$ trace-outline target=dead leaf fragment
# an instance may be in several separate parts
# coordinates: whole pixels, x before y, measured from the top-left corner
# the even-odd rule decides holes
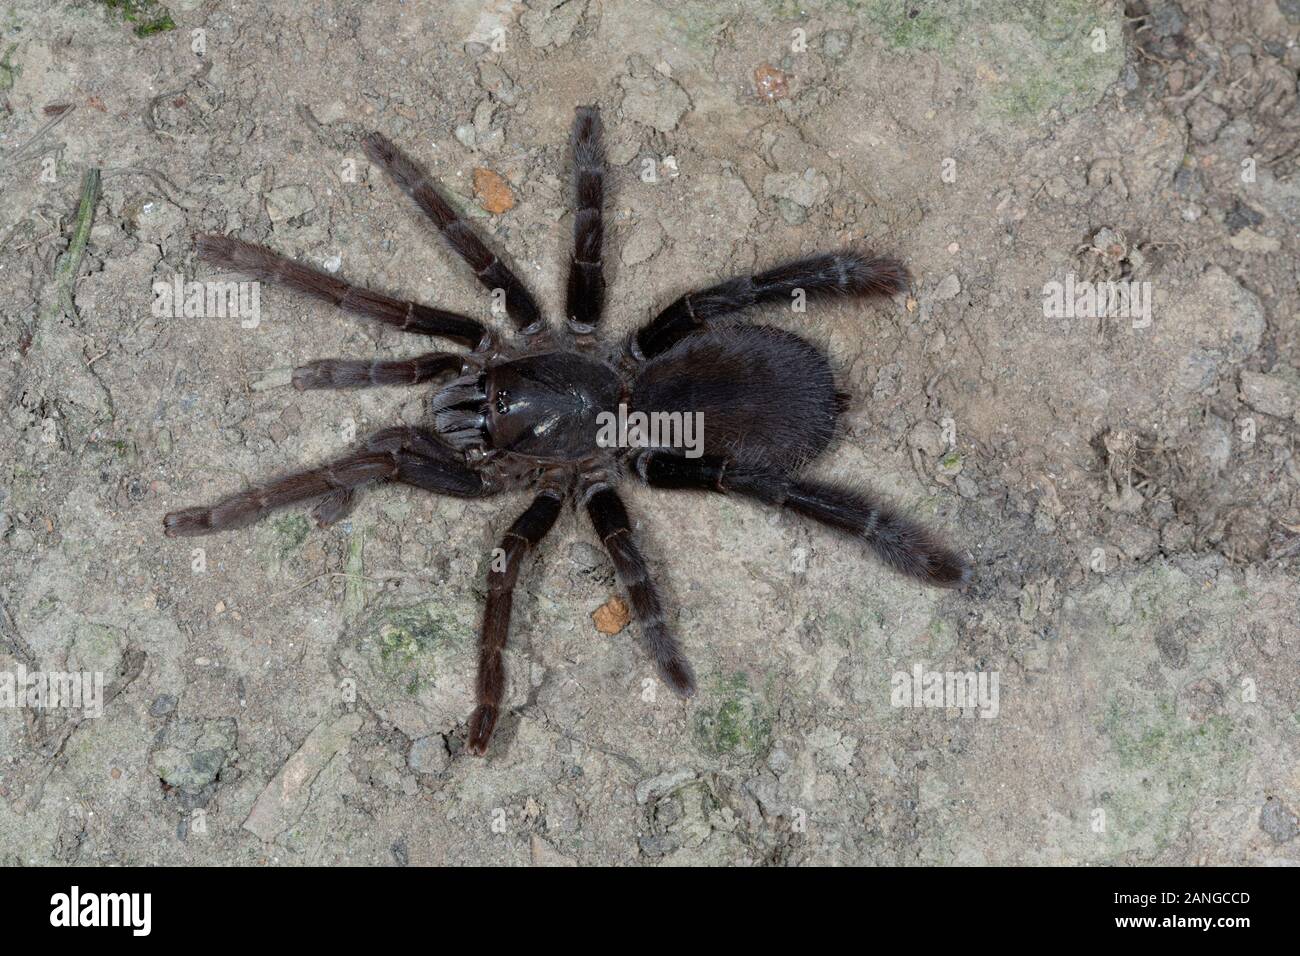
[[[482,207],[491,214],[498,215],[514,207],[515,201],[511,188],[504,178],[492,170],[478,166],[473,172],[474,189]]]
[[[769,64],[765,63],[755,69],[754,74],[756,92],[760,99],[770,102],[774,102],[788,97],[788,77],[785,73]]]
[[[787,74],[768,63],[765,63],[756,68],[754,72],[756,91],[759,98],[769,102],[773,102],[786,98],[789,92]]]
[[[325,718],[308,734],[301,747],[283,763],[276,775],[260,793],[242,826],[266,842],[272,842],[278,834],[296,823],[305,811],[310,800],[312,783],[336,754],[347,749],[351,739],[365,722],[358,713],[347,713],[335,719]]]
[[[591,617],[598,631],[606,635],[614,635],[620,632],[630,623],[631,617],[629,607],[621,598],[613,597],[592,613]]]
[[[533,833],[530,842],[530,849],[531,865],[541,867],[577,867],[577,862],[560,853],[542,838]]]

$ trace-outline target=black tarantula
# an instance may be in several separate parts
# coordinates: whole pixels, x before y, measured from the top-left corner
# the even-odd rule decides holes
[[[935,586],[962,586],[970,578],[970,565],[919,525],[859,491],[801,477],[804,467],[828,447],[847,396],[836,390],[828,360],[821,350],[791,332],[737,321],[752,307],[789,300],[794,295],[892,295],[906,288],[908,273],[898,261],[851,250],[813,256],[680,296],[619,348],[601,348],[594,337],[606,302],[602,260],[604,171],[601,119],[596,107],[577,108],[572,134],[576,211],[567,285],[567,340],[558,343],[532,294],[459,215],[415,163],[384,136],[374,132],[363,141],[366,155],[415,201],[514,322],[518,341],[508,346],[476,319],[356,287],[257,246],[214,234],[196,237],[199,255],[223,267],[270,281],[408,332],[454,340],[471,348],[467,353],[434,352],[399,361],[322,359],[295,369],[292,382],[299,389],[413,385],[457,373],[431,396],[430,427],[390,427],[371,436],[359,450],[319,467],[285,476],[206,506],[168,513],[163,522],[167,536],[199,535],[246,526],[278,508],[315,499],[314,518],[324,527],[349,514],[361,486],[386,480],[459,497],[484,497],[520,487],[535,490],[534,500],[508,529],[490,569],[480,640],[476,708],[469,720],[468,749],[483,755],[498,719],[504,688],[503,653],[521,562],[550,530],[566,501],[583,506],[610,556],[639,624],[642,644],[663,680],[683,696],[694,693],[694,674],[669,624],[616,485],[629,476],[656,488],[697,489],[742,495],[813,519],[863,540],[891,567]],[[695,458],[666,447],[612,448],[597,439],[598,417],[621,406],[632,411],[703,413],[703,449]]]

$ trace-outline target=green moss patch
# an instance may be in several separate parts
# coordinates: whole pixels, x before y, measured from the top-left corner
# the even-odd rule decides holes
[[[707,698],[703,700],[695,718],[694,733],[698,745],[707,753],[717,756],[723,755],[756,756],[766,752],[771,740],[771,721],[764,701],[751,688],[747,675],[739,672],[719,681]]]
[[[142,38],[174,29],[176,25],[168,8],[154,0],[99,0],[105,7],[119,15],[127,23],[134,24],[134,31],[137,36]]]

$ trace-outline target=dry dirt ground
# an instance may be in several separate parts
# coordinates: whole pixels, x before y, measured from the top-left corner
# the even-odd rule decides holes
[[[0,857],[7,863],[729,864],[1300,863],[1300,595],[1300,346],[1297,280],[1300,6],[1295,0],[1099,3],[1082,0],[760,0],[726,3],[620,0],[293,2],[289,0],[0,2],[0,670],[107,674],[104,713],[0,707]],[[228,232],[401,295],[490,318],[489,301],[412,208],[362,157],[359,135],[380,129],[426,164],[556,312],[571,231],[565,140],[575,104],[602,105],[610,141],[610,329],[622,336],[692,284],[856,241],[900,255],[915,277],[910,295],[764,316],[826,344],[855,406],[822,474],[863,479],[920,514],[973,555],[975,580],[966,593],[932,592],[889,574],[854,542],[738,500],[631,489],[628,497],[703,687],[690,703],[658,687],[630,628],[602,634],[591,615],[620,591],[585,519],[566,512],[522,579],[509,658],[511,707],[485,760],[463,753],[485,559],[524,499],[467,503],[389,487],[368,492],[348,522],[320,531],[297,509],[224,537],[164,540],[161,515],[337,453],[350,437],[421,416],[422,389],[295,393],[285,371],[313,357],[411,354],[425,345],[266,286],[259,321],[155,315],[153,283],[223,278],[194,257],[193,233]],[[998,677],[998,711],[894,705],[892,680],[917,668]],[[1147,317],[1044,315],[1045,290],[1067,278],[1132,281],[1151,292]],[[102,176],[94,203],[81,200],[89,169]]]

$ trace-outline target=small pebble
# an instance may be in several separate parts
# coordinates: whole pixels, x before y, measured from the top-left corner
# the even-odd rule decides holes
[[[631,617],[628,605],[621,599],[617,597],[612,597],[603,605],[592,613],[591,617],[598,631],[607,635],[614,635],[620,632],[630,623]]]
[[[516,206],[512,190],[506,180],[497,173],[484,167],[478,167],[473,170],[474,189],[482,207],[488,212],[494,215],[502,214]]]
[[[948,274],[939,284],[936,288],[933,294],[933,298],[937,301],[946,301],[952,299],[959,293],[961,288],[960,281],[955,274]]]
[[[420,738],[413,742],[408,757],[408,764],[411,769],[421,774],[436,774],[446,769],[450,759],[445,742],[441,736],[435,734]]]

